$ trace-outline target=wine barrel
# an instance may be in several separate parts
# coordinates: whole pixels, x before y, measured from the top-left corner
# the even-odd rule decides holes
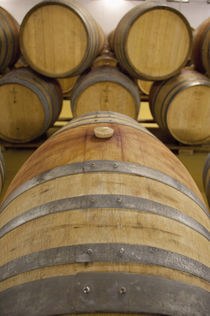
[[[203,171],[203,183],[204,187],[208,202],[210,208],[210,153],[209,153],[205,161]]]
[[[148,95],[150,94],[151,86],[152,88],[153,81],[147,81],[139,79],[137,80],[137,84],[140,90],[143,94]]]
[[[20,28],[20,45],[22,53],[29,65],[36,71],[46,76],[56,78],[62,78],[81,74],[84,70],[90,66],[93,60],[103,48],[104,38],[103,32],[92,16],[84,7],[74,0],[53,0],[49,1],[43,1],[34,6],[25,16]]]
[[[195,31],[193,39],[193,43],[192,58],[195,66],[198,71],[205,74],[210,78],[210,26],[210,18],[209,18],[204,21],[201,24]]]
[[[138,115],[140,104],[139,94],[137,85],[127,76],[114,67],[108,67],[104,67],[96,68],[90,72],[86,75],[82,76],[77,82],[72,92],[71,97],[71,103],[72,113],[74,117],[93,111],[106,111],[110,110],[124,114],[136,119]]]
[[[133,7],[120,21],[113,35],[110,35],[110,45],[114,47],[115,54],[120,64],[130,75],[134,77],[153,81],[166,79],[178,73],[186,63],[191,53],[192,39],[192,30],[186,18],[176,9],[163,5],[158,5],[152,2]]]
[[[2,152],[1,154],[1,149],[0,152],[0,194],[1,192],[4,184],[5,176],[5,170],[6,170],[4,158]]]
[[[0,8],[0,41],[1,45],[0,54],[0,71],[1,73],[5,71],[7,67],[11,66],[16,62],[19,57],[20,53],[19,46],[19,25],[11,14],[7,11],[1,7]]]
[[[178,141],[185,144],[200,144],[208,142],[210,138],[210,80],[206,77],[195,71],[191,70],[183,70],[181,74],[165,81],[155,83],[152,87],[150,94],[150,108],[153,116],[161,128],[172,135]]]
[[[61,78],[57,78],[57,80],[61,88],[63,95],[70,93],[79,77],[80,76],[73,76],[75,77]]]
[[[107,51],[109,52],[103,54],[99,56],[94,60],[92,65],[92,69],[94,69],[98,67],[102,67],[106,66],[117,67],[117,62],[118,62],[111,52]]]
[[[9,187],[0,210],[0,249],[4,255],[0,257],[0,309],[2,315],[17,315],[25,316],[77,314],[97,315],[103,313],[120,315],[124,314],[191,315],[209,315],[209,276],[207,267],[209,263],[208,240],[209,215],[203,201],[202,196],[187,170],[171,151],[153,135],[133,119],[118,113],[108,112],[97,112],[78,117],[57,132],[34,152],[21,168]]]
[[[56,120],[60,112],[62,104],[62,94],[58,83],[54,80],[43,77],[26,68],[20,68],[11,71],[5,75],[0,80],[0,92],[1,96],[0,101],[0,107],[1,111],[0,120],[0,138],[10,142],[21,143],[27,142],[32,140],[43,134]]]

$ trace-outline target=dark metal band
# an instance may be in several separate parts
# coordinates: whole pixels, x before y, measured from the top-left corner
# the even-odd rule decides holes
[[[107,244],[104,243],[100,244],[90,244],[67,246],[53,248],[23,256],[12,261],[0,267],[0,282],[19,274],[46,267],[69,264],[82,263],[94,263],[98,262],[121,263],[134,263],[150,265],[160,266],[172,269],[191,274],[204,280],[210,283],[210,269],[206,266],[199,262],[186,256],[162,249],[149,246],[115,243]]]
[[[2,179],[2,183],[4,183],[6,170],[6,167],[3,155],[2,154],[0,149],[0,168],[1,172],[0,170],[0,175]]]
[[[0,293],[0,308],[2,316],[38,316],[85,313],[152,313],[164,315],[195,316],[205,316],[209,315],[210,309],[210,296],[208,292],[201,288],[178,281],[151,275],[143,275],[127,273],[80,273],[76,275],[54,277],[23,284],[8,289]]]
[[[79,163],[74,163],[58,167],[38,175],[35,177],[27,181],[11,193],[0,209],[0,212],[13,200],[18,196],[28,190],[34,187],[43,183],[51,180],[57,178],[75,174],[98,172],[107,172],[128,174],[138,176],[142,176],[165,184],[175,189],[184,194],[194,201],[205,213],[209,218],[209,213],[205,206],[195,193],[192,192],[192,191],[179,181],[171,177],[166,174],[152,168],[128,162],[117,161],[109,160],[92,160]]]
[[[46,215],[67,211],[75,210],[90,209],[114,208],[119,209],[127,209],[136,211],[149,213],[156,214],[161,216],[166,217],[181,223],[189,227],[204,237],[209,240],[209,233],[206,228],[197,221],[176,209],[150,200],[136,197],[132,196],[118,195],[113,195],[90,195],[80,196],[53,201],[33,208],[25,212],[13,219],[3,226],[0,230],[0,238],[11,231],[20,226],[28,222]]]

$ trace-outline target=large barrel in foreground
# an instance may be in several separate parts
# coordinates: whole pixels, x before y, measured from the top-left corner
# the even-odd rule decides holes
[[[7,67],[11,66],[16,62],[19,57],[20,52],[19,47],[19,26],[17,22],[11,14],[7,11],[1,7],[0,8],[0,44],[1,42],[0,49],[0,72],[4,72]]]
[[[120,64],[130,75],[134,77],[153,81],[166,79],[178,73],[186,63],[191,53],[192,39],[192,33],[191,28],[187,20],[179,11],[167,6],[154,4],[154,1],[134,7],[120,21],[114,33],[110,37],[110,45],[112,45]]]
[[[210,78],[210,16],[209,18],[202,22],[200,26],[196,29],[195,34],[193,40],[193,45],[192,56],[193,62],[197,70],[205,74]]]
[[[0,151],[0,193],[1,193],[4,183],[5,176],[5,172],[6,168],[5,167],[5,163],[4,158],[1,152],[1,149]]]
[[[64,1],[60,0],[53,0],[49,1],[43,1],[34,6],[26,15],[23,20],[20,30],[20,45],[22,53],[28,64],[36,71],[46,76],[56,78],[60,78],[79,75],[87,68],[91,65],[91,63],[96,56],[102,50],[104,42],[104,37],[103,32],[89,12],[81,5],[77,2],[73,0]]]
[[[209,153],[206,159],[203,170],[203,183],[205,191],[209,206],[210,208],[210,153]]]
[[[183,70],[181,74],[167,80],[168,81],[156,82],[152,87],[150,94],[150,108],[153,116],[161,128],[171,135],[180,142],[186,144],[200,144],[210,142],[210,80],[206,77],[195,71],[191,70]]]
[[[72,113],[74,117],[77,116],[94,111],[110,111],[110,110],[124,114],[136,119],[138,115],[140,106],[140,101],[138,88],[136,84],[127,76],[118,70],[114,67],[107,66],[103,67],[96,68],[87,74],[81,77],[77,82],[72,91],[71,98],[71,103]]]
[[[109,112],[99,112],[81,116],[73,120],[39,147],[22,167],[9,187],[0,210],[0,249],[4,255],[0,257],[0,308],[2,316],[13,315],[29,316],[75,314],[93,314],[119,315],[133,313],[140,315],[144,313],[162,315],[209,315],[209,276],[208,272],[209,256],[208,214],[200,193],[188,172],[182,164],[170,150],[154,136],[134,120],[121,114]]]
[[[21,143],[27,142],[36,138],[44,133],[56,120],[60,112],[62,104],[62,95],[61,90],[58,84],[55,80],[50,79],[40,76],[29,69],[24,68],[20,68],[10,72],[3,76],[0,80],[0,138],[10,142]]]

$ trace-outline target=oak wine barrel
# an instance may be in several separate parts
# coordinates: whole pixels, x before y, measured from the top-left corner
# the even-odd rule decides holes
[[[5,174],[6,170],[4,158],[2,153],[0,149],[0,193],[1,193],[4,183],[5,178]]]
[[[58,78],[56,79],[58,82],[61,88],[63,95],[70,93],[76,83],[77,79],[78,81],[79,76],[73,76],[75,77],[62,78]]]
[[[22,53],[28,64],[37,72],[49,77],[58,78],[62,78],[72,76],[77,76],[90,66],[92,61],[100,52],[103,48],[104,38],[103,32],[90,13],[80,4],[76,1],[72,0],[53,0],[49,1],[43,1],[34,6],[25,16],[20,28],[20,45]]]
[[[210,153],[209,153],[205,161],[203,171],[203,183],[205,191],[209,206],[210,208]]]
[[[140,79],[138,79],[137,82],[137,84],[140,90],[143,94],[148,95],[150,94],[151,86],[152,88],[153,81],[148,81]]]
[[[204,204],[202,196],[192,178],[184,166],[168,148],[132,118],[118,113],[108,112],[97,112],[78,117],[62,128],[37,149],[23,165],[9,187],[0,210],[0,249],[4,255],[0,257],[0,309],[2,315],[38,316],[43,315],[101,315],[143,314],[170,315],[209,315],[209,275],[208,271],[209,259],[209,214]]]
[[[186,144],[200,144],[209,142],[210,138],[210,80],[206,77],[195,71],[187,69],[189,70],[183,70],[181,74],[164,81],[155,83],[152,87],[149,98],[151,111],[154,118],[161,128],[171,135],[180,142]]]
[[[19,25],[15,19],[8,11],[1,7],[0,8],[0,41],[1,45],[0,52],[0,73],[3,73],[5,71],[7,67],[11,66],[16,62],[19,57],[20,52],[19,47]]]
[[[41,135],[50,127],[51,127],[56,120],[61,110],[62,102],[62,95],[61,90],[56,80],[43,77],[26,68],[21,68],[10,71],[0,79],[0,113],[1,111],[0,120],[0,138],[10,142],[18,143],[22,143],[30,141]]]
[[[92,65],[92,69],[94,69],[98,67],[102,67],[107,66],[117,67],[117,64],[118,62],[111,52],[107,51],[107,53],[104,53],[99,56],[94,60]]]
[[[71,103],[72,113],[74,117],[87,113],[94,111],[108,111],[110,110],[124,114],[136,119],[138,115],[140,106],[140,101],[138,88],[136,84],[127,76],[123,73],[119,71],[116,67],[108,66],[98,67],[91,71],[87,74],[80,77],[73,89],[71,95]]]
[[[210,78],[210,16],[209,18],[202,22],[199,26],[195,31],[193,39],[193,43],[192,58],[194,64],[197,70],[205,74]]]
[[[114,32],[114,36],[111,32],[110,37],[110,46],[114,46],[114,52],[121,66],[133,77],[152,81],[159,80],[163,80],[173,76],[179,72],[185,65],[191,53],[192,39],[192,30],[186,18],[176,9],[163,5],[159,5],[153,2],[149,2],[134,7],[121,19]]]

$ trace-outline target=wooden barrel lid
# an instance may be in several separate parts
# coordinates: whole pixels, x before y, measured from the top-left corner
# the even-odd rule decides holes
[[[121,59],[121,63],[122,67],[125,66],[125,69],[138,78],[150,80],[162,80],[170,77],[175,74],[184,66],[187,61],[191,51],[192,39],[192,33],[191,28],[187,20],[179,11],[164,5],[159,5],[152,3],[147,3],[135,7],[126,14],[120,22],[115,32],[114,41],[114,46],[117,57]]]
[[[115,68],[106,66],[108,67],[104,67],[96,68],[86,75],[82,76],[77,82],[72,92],[72,97],[71,104],[73,116],[77,116],[93,111],[107,111],[111,110],[117,112],[130,116],[136,119],[138,114],[140,105],[139,92],[137,86],[131,79],[121,72]]]
[[[103,32],[97,25],[95,21],[88,11],[75,1],[70,0],[68,1],[43,1],[32,8],[25,16],[21,25],[20,32],[20,42],[21,50],[27,62],[33,69],[42,74],[49,77],[62,78],[79,74],[91,64],[91,58],[95,57],[100,49],[103,41]]]

